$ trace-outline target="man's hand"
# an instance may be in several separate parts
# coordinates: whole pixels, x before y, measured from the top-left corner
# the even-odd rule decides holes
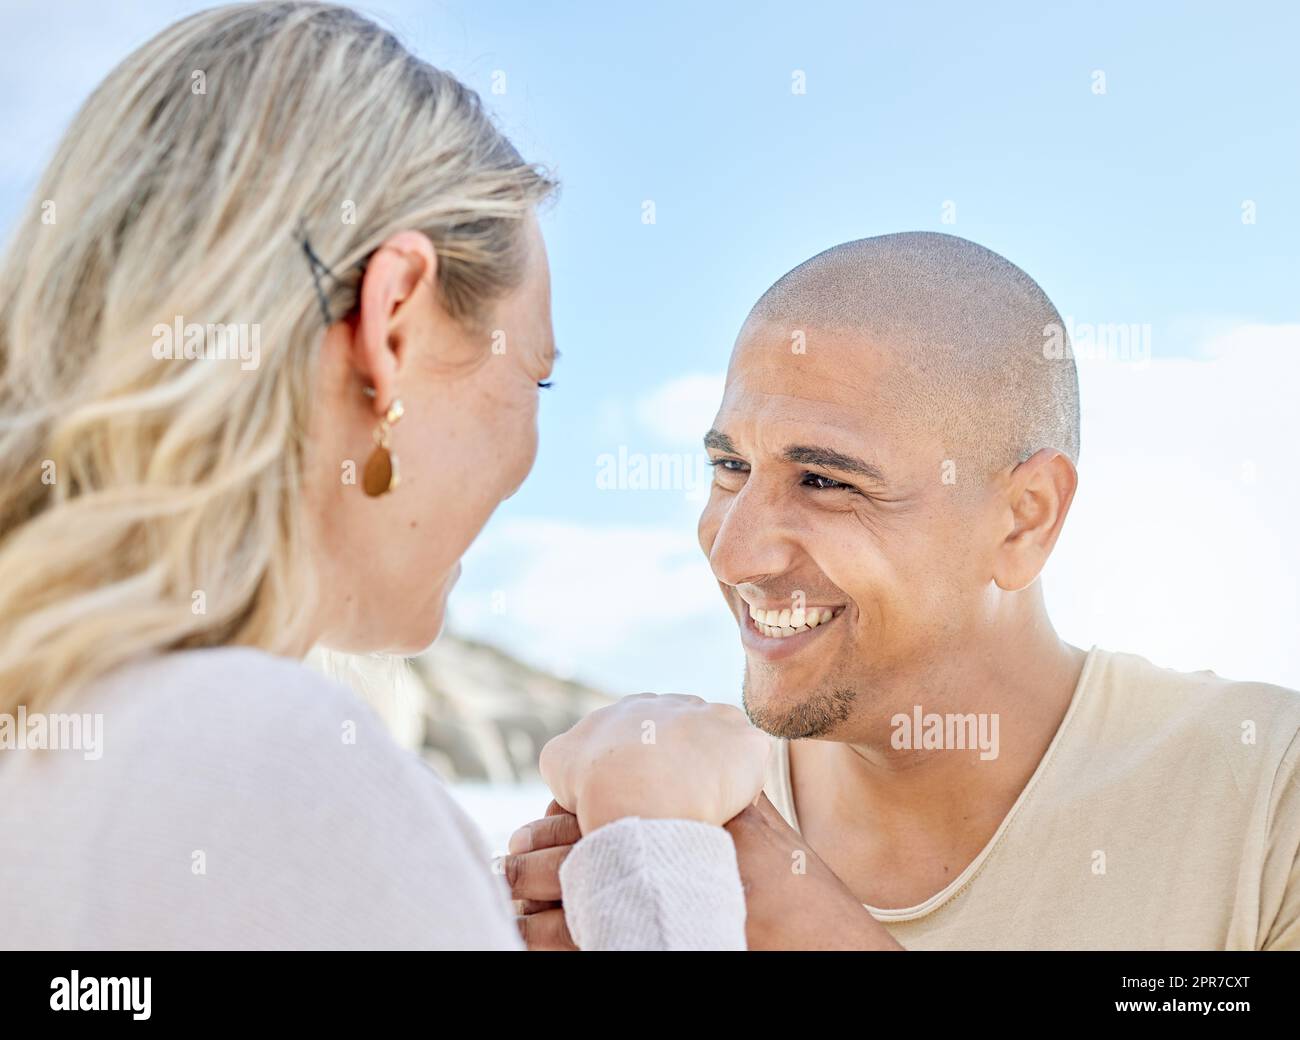
[[[902,949],[771,805],[763,794],[755,805],[747,807],[725,826],[735,843],[747,904],[747,942],[749,950]],[[511,836],[505,870],[516,903],[517,923],[528,950],[576,950],[564,919],[558,875],[560,865],[580,836],[576,819],[553,801],[543,818],[524,825]]]
[[[725,825],[734,841],[747,903],[746,942],[750,950],[840,950],[903,949],[783,818],[764,794]]]
[[[576,816],[563,810],[556,801],[551,801],[543,818],[523,825],[510,838],[504,868],[517,914],[516,923],[529,951],[574,951],[578,950],[569,933],[562,904],[558,872],[561,864],[580,837]]]
[[[556,797],[543,818],[522,826],[511,838],[504,869],[517,908],[520,931],[529,950],[576,950],[565,921],[558,874],[561,864],[581,835],[623,816],[696,819],[725,825],[735,844],[747,905],[747,941],[750,950],[902,949],[830,869],[787,823],[761,792],[769,738],[750,726],[738,710],[691,697],[638,695],[593,713],[542,749],[541,771]]]
[[[763,786],[766,761],[772,746],[769,737],[753,727],[736,707],[706,702],[695,696],[642,694],[624,698],[590,714],[543,747],[538,768],[560,807],[576,815],[581,833],[588,834],[605,824],[626,817],[694,820],[723,825],[753,801]]]

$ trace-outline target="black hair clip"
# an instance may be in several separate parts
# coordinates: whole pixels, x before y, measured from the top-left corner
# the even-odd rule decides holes
[[[300,222],[296,233],[312,273],[313,281],[324,322],[327,328],[332,324],[327,296],[321,281],[321,274],[327,275],[337,284],[341,284],[340,280],[330,267],[320,258],[313,248],[307,236],[304,224]],[[365,272],[369,256],[356,264],[358,271]]]

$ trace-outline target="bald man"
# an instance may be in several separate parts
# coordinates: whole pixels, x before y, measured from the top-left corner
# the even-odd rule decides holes
[[[754,306],[735,344],[721,407],[705,442],[716,476],[698,533],[745,649],[744,704],[752,722],[776,738],[765,801],[731,826],[747,891],[750,948],[1295,949],[1300,940],[1300,694],[1279,687],[1163,670],[1134,655],[1069,646],[1052,629],[1039,576],[1063,528],[1076,487],[1080,446],[1078,379],[1056,308],[1027,274],[986,248],[953,236],[913,232],[849,242],[822,253],[783,276]],[[524,931],[534,946],[564,946],[563,909],[526,904]],[[562,825],[552,821],[537,829],[556,836],[552,857],[563,857]]]

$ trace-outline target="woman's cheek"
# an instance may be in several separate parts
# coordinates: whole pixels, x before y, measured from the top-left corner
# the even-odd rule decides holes
[[[539,438],[537,409],[535,401],[518,435],[517,461],[514,471],[514,481],[505,497],[509,497],[516,492],[530,473],[535,463],[539,445]]]

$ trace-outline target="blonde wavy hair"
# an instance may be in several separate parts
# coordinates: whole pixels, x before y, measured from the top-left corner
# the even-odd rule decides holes
[[[397,229],[425,231],[439,254],[439,293],[448,311],[471,326],[523,277],[525,217],[554,187],[543,171],[522,161],[467,87],[411,55],[391,33],[346,8],[321,3],[279,2],[213,8],[171,26],[123,61],[83,105],[57,150],[0,264],[0,710],[76,686],[139,654],[236,643],[288,654],[304,651],[303,605],[315,594],[299,502],[315,355],[325,328],[303,240],[339,277],[320,277],[325,305],[335,319],[356,304],[361,262]],[[156,360],[153,328],[177,317],[200,322],[260,325],[260,364],[251,371],[234,362]]]

